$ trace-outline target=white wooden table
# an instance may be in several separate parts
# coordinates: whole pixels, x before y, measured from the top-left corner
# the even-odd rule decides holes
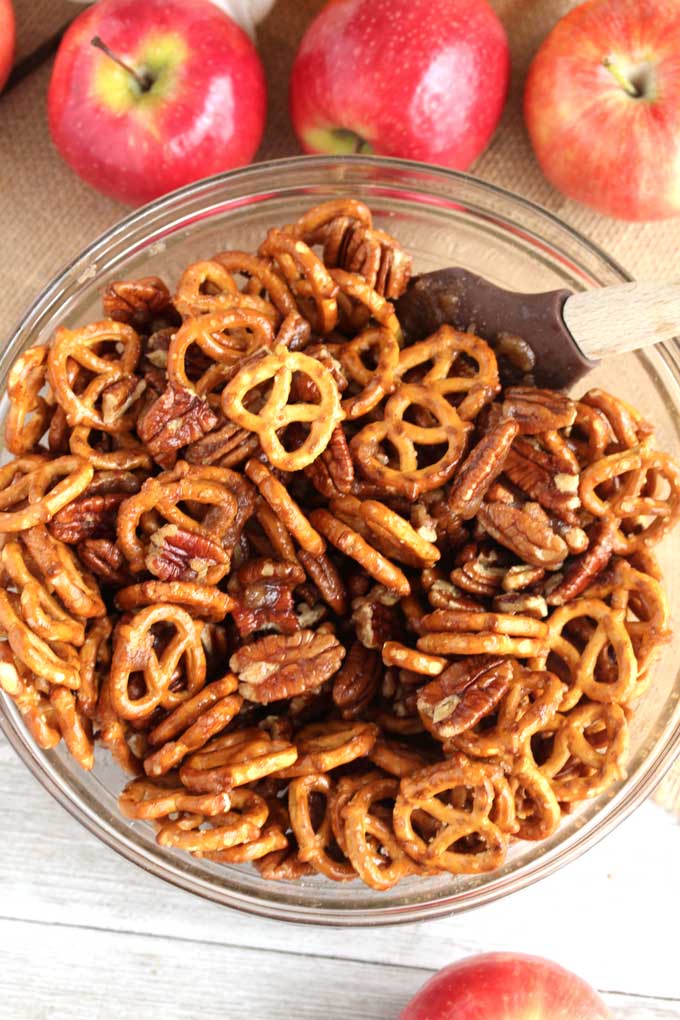
[[[174,889],[123,860],[80,827],[35,781],[4,741],[0,741],[0,1020],[222,1020],[235,1016],[255,1020],[395,1020],[402,1006],[434,969],[474,952],[504,949],[542,954],[581,974],[600,990],[618,1020],[680,1017],[680,967],[678,963],[678,909],[680,905],[680,826],[656,804],[648,802],[603,842],[562,872],[499,903],[449,919],[392,928],[343,930],[288,925],[239,914]]]

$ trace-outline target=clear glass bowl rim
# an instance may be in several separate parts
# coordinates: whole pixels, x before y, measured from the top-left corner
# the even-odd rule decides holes
[[[6,709],[10,708],[6,696],[0,691],[0,728],[11,746],[43,787],[86,829],[127,860],[175,886],[214,901],[255,915],[298,923],[340,926],[387,925],[432,919],[471,909],[502,897],[544,878],[578,857],[614,829],[650,794],[680,753],[680,726],[676,725],[663,748],[638,771],[635,784],[625,784],[607,810],[598,812],[569,843],[558,848],[549,859],[540,857],[521,870],[470,890],[431,900],[387,907],[379,905],[365,909],[331,910],[262,899],[205,883],[130,843],[104,824],[86,804],[76,802],[54,777],[26,730],[15,726]],[[335,171],[342,165],[360,165],[379,170],[431,175],[450,182],[457,181],[484,196],[496,196],[565,233],[609,268],[613,275],[624,283],[633,279],[614,258],[561,218],[528,199],[473,175],[424,163],[386,157],[358,155],[341,157],[298,156],[262,162],[209,177],[188,185],[129,213],[106,230],[57,272],[22,316],[7,342],[8,348],[47,312],[63,286],[81,268],[109,250],[142,223],[180,207],[184,200],[210,193],[222,183],[242,181],[245,193],[252,193],[259,179],[274,171],[283,178],[287,170],[309,169]],[[680,357],[676,345],[664,345],[664,353],[680,379]]]

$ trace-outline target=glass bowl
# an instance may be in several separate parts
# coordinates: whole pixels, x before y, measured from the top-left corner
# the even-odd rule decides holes
[[[23,319],[2,355],[0,385],[4,394],[7,373],[16,356],[28,345],[48,341],[58,323],[72,327],[100,317],[100,292],[113,279],[158,274],[173,283],[187,263],[228,248],[254,249],[270,226],[294,221],[307,207],[332,197],[348,195],[363,199],[372,209],[377,225],[391,232],[413,253],[418,272],[457,263],[510,289],[537,291],[566,287],[577,291],[630,279],[608,256],[549,213],[503,190],[458,173],[402,161],[357,156],[346,158],[296,158],[258,165],[196,183],[135,212],[98,239],[49,284]],[[631,749],[627,778],[565,819],[558,832],[544,843],[514,845],[502,870],[481,876],[416,878],[388,892],[373,892],[359,883],[332,883],[320,877],[293,883],[267,883],[250,866],[218,866],[156,845],[150,824],[125,820],[115,800],[126,779],[102,753],[92,773],[83,773],[62,748],[45,754],[34,745],[12,703],[3,694],[0,705],[0,727],[35,776],[73,816],[113,849],[150,872],[178,886],[223,904],[274,918],[336,925],[383,924],[432,918],[486,903],[531,883],[569,862],[607,833],[645,798],[669,766],[680,747],[680,644],[669,645],[656,667],[654,683],[642,700],[631,727]],[[680,357],[672,347],[659,347],[605,361],[577,390],[600,384],[631,402],[656,424],[658,446],[680,457]],[[674,616],[680,605],[680,583],[671,568],[668,542],[661,552]]]

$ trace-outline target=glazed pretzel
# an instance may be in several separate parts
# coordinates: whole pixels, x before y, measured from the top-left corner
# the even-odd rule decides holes
[[[568,803],[594,797],[625,776],[624,763],[628,753],[629,737],[625,711],[617,704],[584,703],[576,707],[566,716],[561,716],[555,732],[552,750],[546,761],[540,765],[540,771],[549,781],[553,792],[559,802]]]
[[[509,834],[514,828],[514,808],[509,788],[498,767],[467,759],[462,755],[456,755],[446,761],[421,770],[402,780],[394,809],[394,827],[397,838],[408,854],[417,862],[456,874],[473,874],[493,870],[504,860]],[[435,835],[425,840],[414,825],[416,812],[423,812],[435,821]],[[449,802],[440,798],[449,796]]]
[[[23,532],[22,539],[31,555],[51,592],[56,592],[67,610],[71,613],[88,619],[102,617],[106,614],[106,607],[95,579],[81,565],[69,546],[55,538],[44,525],[38,525]]]
[[[71,616],[46,588],[41,578],[32,573],[28,566],[21,544],[17,541],[8,541],[2,550],[1,558],[3,567],[18,592],[22,616],[27,625],[35,635],[46,641],[54,640],[78,646],[83,644],[85,637],[84,623]]]
[[[327,446],[334,428],[342,418],[338,391],[329,372],[319,361],[299,352],[292,352],[278,346],[272,353],[250,366],[244,367],[225,388],[222,399],[223,411],[230,420],[258,435],[263,449],[272,465],[287,471],[299,470],[312,462]],[[312,380],[319,393],[319,404],[289,403],[293,373],[301,373]],[[300,447],[288,452],[276,433],[294,422],[301,422],[309,426],[309,433]],[[271,391],[257,413],[250,412],[245,405],[246,396],[253,388],[273,380]]]
[[[548,629],[545,623],[532,617],[513,614],[480,612],[472,610],[436,610],[422,618],[421,624],[426,633],[417,640],[418,650],[437,655],[472,655],[483,654],[508,655],[521,658],[539,655],[547,647]]]
[[[397,376],[403,380],[411,379],[447,398],[463,395],[457,406],[458,417],[465,421],[474,419],[483,406],[491,400],[500,389],[496,357],[487,343],[472,334],[459,332],[448,326],[443,326],[428,339],[404,348],[400,354]],[[473,361],[477,367],[473,373],[455,374],[462,355]],[[432,366],[423,372],[427,365]]]
[[[239,290],[232,276],[221,263],[214,259],[196,262],[187,267],[180,277],[173,300],[174,306],[184,319],[214,311],[220,310],[220,299],[238,296]]]
[[[394,310],[394,306],[384,297],[361,275],[338,268],[330,269],[330,276],[339,289],[337,296],[338,307],[345,325],[359,330],[365,328],[372,319],[393,334],[400,344],[403,338],[402,330]]]
[[[512,771],[508,779],[510,789],[514,799],[515,811],[518,827],[516,834],[517,838],[532,841],[546,839],[556,831],[561,819],[560,805],[549,781],[535,764],[530,756],[520,756],[513,765]]]
[[[273,259],[294,295],[299,309],[318,334],[325,335],[333,330],[337,321],[337,286],[323,263],[304,242],[289,235],[278,229],[274,228],[269,231],[265,240],[260,246],[259,255]]]
[[[34,526],[48,521],[60,510],[83,492],[91,482],[94,472],[93,467],[79,457],[65,456],[48,462],[41,457],[25,456],[0,467],[0,533],[24,531]]]
[[[134,426],[135,416],[133,411],[119,416],[113,421],[107,419],[106,410],[97,411],[95,406],[108,386],[131,377],[135,371],[141,354],[141,340],[133,328],[123,323],[107,320],[73,331],[63,328],[58,329],[48,355],[47,376],[49,383],[71,426],[82,424],[107,432],[126,432]],[[92,376],[82,392],[76,392],[70,377],[70,367],[75,364]],[[112,344],[121,351],[119,357],[107,357],[100,349]]]
[[[167,358],[167,377],[169,382],[185,390],[204,395],[214,387],[216,380],[225,379],[230,375],[229,370],[258,351],[271,348],[274,340],[275,331],[270,318],[260,311],[245,307],[235,307],[202,315],[188,319],[172,337]],[[203,371],[192,379],[189,374],[188,357],[194,344],[208,361],[202,365]]]
[[[262,496],[293,537],[297,540],[301,547],[312,555],[318,557],[324,553],[326,546],[324,540],[310,524],[308,519],[283,485],[262,462],[251,458],[245,465],[245,472],[249,479],[256,485]]]
[[[210,817],[228,812],[231,806],[230,794],[225,792],[216,794],[202,795],[189,794],[182,786],[174,786],[140,777],[128,783],[118,799],[118,804],[122,814],[128,818],[140,820],[154,820],[168,817],[179,812]]]
[[[495,721],[490,727],[485,719],[453,737],[451,742],[453,747],[471,757],[501,759],[513,757],[534,733],[538,732],[558,711],[566,688],[556,675],[548,671],[533,671],[524,669],[515,671],[512,683],[503,695],[494,711]]]
[[[238,501],[230,487],[232,473],[227,469],[195,466],[180,462],[175,469],[147,480],[137,494],[124,501],[118,512],[117,535],[119,544],[134,573],[141,573],[145,568],[163,580],[199,580],[213,586],[229,571],[230,557],[224,541],[231,530],[237,515]],[[139,530],[143,525],[144,515],[152,511],[166,523],[152,532],[149,539],[140,537]],[[208,508],[202,519],[197,520],[180,508],[186,503]]]
[[[295,741],[299,756],[293,765],[277,773],[277,777],[286,779],[329,772],[367,755],[373,747],[378,735],[378,729],[373,723],[346,721],[330,721],[306,726],[296,734]]]
[[[17,595],[0,590],[0,629],[6,636],[14,656],[32,673],[52,684],[63,685],[72,689],[77,689],[80,683],[78,655],[70,644],[49,643],[36,635],[24,622],[20,614],[20,603]]]
[[[611,609],[605,602],[596,598],[582,597],[557,609],[548,621],[548,638],[545,651],[529,663],[532,668],[541,668],[552,660],[559,664],[559,672],[567,681],[568,688],[560,707],[563,712],[573,708],[585,696],[595,702],[627,703],[635,694],[638,670],[632,643],[625,624],[625,609]],[[575,621],[595,621],[588,633],[584,648],[578,647],[568,635],[568,627]],[[598,678],[600,656],[609,649],[614,654],[615,675],[602,680]]]
[[[349,862],[329,855],[329,851],[334,841],[330,803],[333,784],[329,776],[324,774],[312,774],[293,779],[289,788],[288,801],[291,825],[299,847],[298,858],[301,862],[310,864],[316,871],[335,881],[348,881],[356,878],[356,871]],[[315,827],[312,815],[311,799],[314,794],[324,797],[324,809],[321,824]]]
[[[288,848],[288,839],[277,823],[264,825],[259,836],[247,842],[242,843],[235,846],[212,852],[198,852],[195,856],[204,857],[217,863],[240,864],[251,862],[256,862],[265,857],[276,854]]]
[[[68,442],[70,451],[73,455],[86,461],[97,471],[134,471],[139,469],[150,470],[152,465],[152,459],[144,447],[129,434],[123,433],[105,436],[106,444],[111,449],[102,449],[102,443],[94,447],[91,442],[93,430],[87,425],[78,425],[71,430]]]
[[[419,675],[430,677],[438,676],[448,666],[448,660],[443,657],[429,654],[408,647],[396,641],[385,641],[382,648],[382,661],[387,666],[393,666],[410,671]]]
[[[298,756],[297,747],[283,740],[273,740],[261,730],[250,728],[217,737],[199,751],[192,754],[180,768],[180,778],[188,789],[195,792],[217,792],[243,786],[273,774],[293,764]]]
[[[342,407],[347,419],[360,418],[374,409],[384,397],[393,392],[396,385],[396,373],[399,362],[399,347],[395,333],[384,327],[364,329],[357,337],[337,346],[334,352],[350,381],[361,388],[357,393],[343,399]],[[363,360],[370,355],[375,362],[374,367],[368,366]]]
[[[600,412],[608,424],[613,438],[620,449],[630,449],[644,442],[653,434],[654,430],[653,426],[645,420],[639,412],[629,404],[621,399],[600,389],[591,389],[582,397],[582,402],[585,406],[593,408]]]
[[[281,321],[292,318],[302,323],[305,337],[309,336],[309,324],[301,317],[293,294],[285,281],[275,270],[270,261],[241,251],[224,251],[214,256],[213,260],[223,266],[233,278],[233,274],[243,275],[248,278],[246,293],[261,297],[265,296],[278,312]]]
[[[100,687],[104,670],[110,663],[110,638],[113,628],[109,617],[101,617],[92,621],[88,625],[83,643],[79,650],[79,662],[80,684],[78,691],[78,706],[90,720],[95,720]]]
[[[54,708],[44,693],[38,690],[29,672],[15,656],[6,641],[1,641],[0,646],[0,687],[14,702],[31,735],[41,749],[48,750],[56,746],[61,740],[61,734],[58,727]]]
[[[221,622],[235,606],[233,598],[215,586],[191,581],[172,581],[166,582],[154,580],[143,582],[120,589],[115,596],[116,606],[123,611],[132,610],[162,602],[180,606],[195,616],[214,622]]]
[[[368,756],[372,763],[388,774],[401,778],[409,775],[425,767],[431,763],[429,756],[424,755],[407,744],[380,736]]]
[[[92,738],[91,725],[89,720],[84,714],[78,703],[76,694],[67,688],[60,686],[54,686],[50,691],[49,700],[55,714],[55,720],[70,754],[82,769],[89,771],[94,767],[94,744]]]
[[[10,453],[20,456],[34,450],[48,426],[51,414],[51,409],[46,399],[40,395],[46,381],[46,373],[48,349],[45,345],[28,348],[14,363],[7,378],[7,395],[10,405],[5,423],[5,444]]]
[[[231,807],[226,813],[207,816],[200,814],[184,814],[179,820],[163,824],[157,834],[156,841],[160,846],[177,847],[196,854],[204,854],[223,850],[259,838],[261,830],[267,819],[268,809],[265,800],[252,790],[234,790],[230,797]]]
[[[455,410],[442,395],[424,385],[401,384],[385,405],[383,420],[366,425],[351,441],[350,450],[365,477],[385,489],[402,495],[411,500],[442,485],[451,478],[465,451],[466,439],[470,426],[462,421]],[[446,444],[446,452],[433,463],[419,466],[418,446],[427,448]],[[429,415],[428,425],[415,425],[405,417],[411,407],[421,409]],[[383,449],[383,442],[388,442],[396,453],[396,463],[392,467]]]
[[[340,217],[353,220],[366,227],[372,227],[372,215],[370,209],[361,201],[348,198],[340,198],[326,201],[315,206],[300,217],[294,224],[288,225],[284,228],[286,233],[303,240],[310,245],[321,243],[325,235],[326,228],[335,220]]]
[[[242,706],[242,698],[236,694],[237,680],[232,674],[208,685],[179,706],[148,734],[149,745],[159,748],[144,759],[144,768],[147,775],[155,777],[165,774],[177,766],[187,755],[200,749],[214,736],[227,727]]]
[[[108,683],[112,705],[118,715],[125,720],[138,720],[147,716],[159,705],[170,710],[194,695],[204,686],[206,670],[205,657],[199,638],[200,628],[185,611],[176,606],[162,604],[141,609],[127,622],[121,622],[115,631],[110,676]],[[173,634],[162,650],[157,650],[153,627],[172,628]],[[145,690],[139,697],[130,691],[130,679],[137,671],[143,674]],[[182,663],[183,687],[178,690],[175,683],[176,672]]]
[[[416,873],[418,868],[402,847],[394,833],[391,823],[372,812],[373,805],[387,800],[394,801],[399,791],[399,780],[387,777],[380,777],[366,782],[355,792],[342,812],[344,823],[344,836],[349,860],[366,885],[376,890],[387,890],[409,875]]]

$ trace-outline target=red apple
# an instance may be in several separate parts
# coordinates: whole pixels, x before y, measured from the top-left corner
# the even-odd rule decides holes
[[[295,59],[290,86],[290,117],[303,150],[312,153],[370,152],[430,162],[465,170],[486,146],[499,120],[506,98],[509,73],[509,50],[504,29],[486,0],[331,0],[307,29]]]
[[[0,0],[0,92],[4,86],[11,70],[15,44],[15,24],[14,13],[11,0]]]
[[[253,44],[240,27],[209,0],[103,0],[80,15],[66,33],[56,58],[48,96],[49,122],[53,140],[60,154],[83,179],[104,193],[128,203],[139,204],[200,178],[247,163],[252,159],[263,133],[267,92],[262,67]],[[99,39],[108,52],[91,43]]]
[[[674,0],[588,0],[566,15],[547,37],[531,65],[525,90],[525,118],[538,161],[549,180],[563,193],[607,215],[636,221],[660,219],[680,214],[680,5]]]
[[[447,967],[433,976],[407,1005],[399,1020],[605,1020],[611,1015],[598,995],[580,978],[548,960],[523,954],[493,953],[471,957]]]

